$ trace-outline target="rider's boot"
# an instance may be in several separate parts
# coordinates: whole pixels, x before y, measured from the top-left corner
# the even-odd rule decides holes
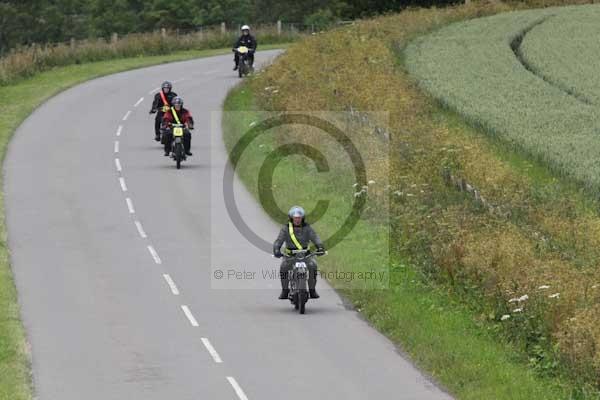
[[[161,134],[156,134],[155,137],[155,141],[159,142],[161,140],[160,135]]]
[[[309,289],[309,295],[311,299],[316,299],[320,298],[320,297],[316,291],[316,289]]]
[[[289,289],[282,289],[282,291],[278,299],[283,300],[287,300],[289,297]]]
[[[233,71],[236,71],[238,68],[238,64],[235,64],[234,69],[233,67]]]

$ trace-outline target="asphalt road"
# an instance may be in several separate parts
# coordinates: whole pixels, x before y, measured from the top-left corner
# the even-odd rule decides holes
[[[221,137],[218,112],[229,88],[240,81],[231,70],[231,56],[227,55],[142,69],[96,79],[59,94],[35,111],[20,127],[10,145],[5,164],[5,194],[10,250],[25,327],[31,344],[35,390],[39,400],[174,399],[178,400],[221,399],[449,399],[396,351],[395,346],[343,305],[337,294],[320,281],[322,299],[309,302],[307,314],[300,317],[287,302],[277,300],[278,281],[237,279],[228,286],[213,278],[215,270],[222,267],[256,269],[262,266],[277,267],[275,261],[246,241],[231,222],[223,204],[222,175],[228,161]],[[165,79],[171,80],[197,120],[192,147],[194,154],[178,172],[172,160],[166,159],[153,139],[153,118],[148,115],[153,90]],[[266,238],[275,238],[279,227],[269,220],[247,191],[236,181],[236,201],[249,226]],[[261,52],[256,56],[259,63],[273,57],[276,52]]]

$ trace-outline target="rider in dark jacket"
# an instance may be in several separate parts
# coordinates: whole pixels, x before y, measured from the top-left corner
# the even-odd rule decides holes
[[[254,36],[250,35],[250,28],[247,24],[241,27],[242,35],[239,37],[234,45],[234,58],[235,65],[233,71],[237,70],[239,65],[239,52],[235,51],[238,47],[243,46],[247,47],[249,50],[248,56],[251,67],[254,61],[254,54],[256,50],[257,46],[257,42]]]
[[[305,213],[303,208],[298,206],[293,206],[288,213],[289,220],[288,225],[283,226],[273,246],[273,253],[275,257],[280,258],[284,256],[280,249],[284,243],[286,251],[292,250],[308,249],[311,242],[317,247],[317,252],[324,253],[324,247],[320,238],[313,228],[305,221]],[[278,299],[287,299],[289,294],[289,284],[288,273],[293,268],[294,258],[283,258],[280,268],[280,275],[282,288],[282,292]],[[311,298],[320,298],[316,291],[317,265],[314,258],[310,258],[305,262],[309,271],[309,278],[308,282],[309,288],[309,294]],[[294,243],[296,241],[301,245],[301,249]],[[293,232],[293,239],[291,232]]]
[[[178,95],[172,91],[172,83],[166,81],[161,84],[161,89],[155,96],[151,107],[150,114],[156,113],[155,122],[155,140],[160,142],[161,126],[162,121],[164,114],[164,109],[171,106],[172,100]]]

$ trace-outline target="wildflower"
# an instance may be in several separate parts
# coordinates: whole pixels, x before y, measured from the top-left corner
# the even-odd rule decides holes
[[[393,194],[399,197],[403,195],[404,194],[400,191],[398,190],[393,193]]]
[[[523,310],[523,308],[517,308],[512,311],[514,313],[521,313]]]
[[[525,301],[529,299],[529,296],[526,294],[522,296],[517,300],[520,302]]]
[[[364,193],[361,191],[354,193],[354,197],[358,198],[359,197]]]
[[[598,287],[598,284],[595,284],[590,287],[593,289],[594,289]]]
[[[560,294],[561,293],[555,293],[551,295],[550,294],[549,298],[559,298]]]
[[[510,303],[518,302],[519,300],[519,298],[513,298],[508,301]]]
[[[258,122],[254,121],[250,123],[249,126],[250,127],[254,127],[257,123]]]
[[[368,185],[372,185],[376,183],[375,182],[374,180],[369,180],[368,183]]]
[[[503,316],[499,319],[502,321],[504,321],[510,318],[510,315],[506,314],[505,315],[501,315]]]
[[[408,193],[405,195],[408,197],[414,197],[414,194]]]
[[[358,183],[354,183],[353,186],[355,189],[359,184]]]
[[[540,290],[544,290],[550,288],[550,286],[548,285],[541,285],[543,286],[539,286],[538,289]]]

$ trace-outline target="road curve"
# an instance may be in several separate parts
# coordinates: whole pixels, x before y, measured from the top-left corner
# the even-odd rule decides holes
[[[217,113],[229,88],[239,81],[231,71],[231,56],[220,56],[131,71],[93,80],[62,93],[45,103],[21,125],[10,145],[4,167],[4,184],[10,252],[24,323],[32,349],[34,383],[38,400],[175,399],[179,400],[218,399],[450,399],[396,352],[395,347],[344,305],[333,290],[322,290],[322,299],[309,303],[309,314],[300,317],[287,302],[276,301],[277,281],[268,284],[273,290],[212,289],[211,271],[218,265],[275,265],[272,259],[246,242],[230,221],[222,201],[222,178],[227,161]],[[178,172],[152,139],[152,119],[148,114],[151,91],[166,78],[176,82],[175,89],[184,99],[196,118],[192,156]],[[245,189],[236,181],[236,201],[249,226],[269,238],[275,236],[278,230]],[[274,56],[276,52],[260,52],[256,62],[262,62]]]

